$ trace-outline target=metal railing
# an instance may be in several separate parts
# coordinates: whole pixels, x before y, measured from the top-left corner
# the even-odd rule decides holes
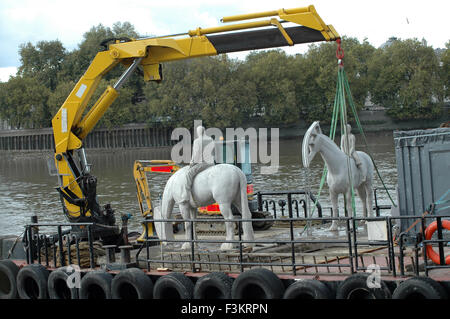
[[[93,245],[94,238],[93,233],[93,229],[96,223],[32,223],[25,226],[25,231],[23,239],[26,252],[27,264],[33,264],[35,260],[39,263],[43,263],[48,267],[52,267],[56,268],[73,264],[72,249],[75,249],[75,258],[78,266],[82,267],[80,252],[80,244],[83,240],[79,233],[70,233],[70,230],[63,230],[64,227],[86,227],[86,240],[89,259],[88,261],[90,268],[95,268],[95,259]],[[56,233],[48,234],[40,233],[41,228],[47,227],[56,227]],[[50,261],[52,258],[52,264]]]
[[[420,273],[419,265],[423,260],[425,277],[434,269],[450,268],[445,259],[445,247],[450,240],[444,237],[443,219],[449,219],[450,215],[400,216],[369,217],[319,217],[315,218],[293,217],[293,210],[289,210],[289,216],[283,219],[289,226],[288,232],[284,227],[283,236],[278,238],[268,237],[249,240],[243,238],[243,224],[259,220],[234,218],[226,221],[237,223],[237,234],[235,240],[225,240],[218,238],[199,238],[195,236],[195,223],[216,223],[225,221],[215,218],[195,218],[183,221],[191,225],[188,238],[165,240],[150,237],[146,234],[145,239],[136,252],[136,263],[150,271],[155,270],[160,265],[182,266],[189,271],[196,272],[201,271],[202,267],[222,267],[232,271],[241,272],[250,267],[270,267],[280,273],[296,275],[303,273],[310,274],[343,273],[351,274],[369,269],[364,261],[373,257],[373,264],[379,263],[376,258],[385,258],[386,264],[379,269],[394,277]],[[53,268],[74,264],[83,268],[80,257],[80,244],[84,243],[84,253],[88,260],[86,268],[93,268],[97,267],[94,252],[94,243],[93,230],[97,225],[93,223],[32,223],[27,225],[23,240],[28,264],[37,262]],[[333,221],[340,222],[343,226],[340,231],[340,236],[327,238],[310,236],[299,236],[301,228],[294,226],[298,220],[306,224],[316,221],[321,224]],[[370,222],[373,221],[385,221],[387,238],[376,241],[358,237],[358,222]],[[330,261],[325,253],[323,261],[317,261],[317,255],[300,249],[307,244],[326,247],[333,246],[342,246],[341,252]],[[393,226],[400,220],[414,220],[422,226],[419,232],[394,233]],[[172,250],[162,247],[163,243],[181,244],[190,242],[190,250],[182,252],[186,258],[173,259],[167,256],[175,254],[183,254],[178,249]],[[224,243],[231,243],[238,248],[228,253],[207,251],[201,245],[209,247]],[[427,245],[436,245],[440,264],[431,263],[426,251]],[[437,221],[436,239],[425,239],[425,230],[432,221]],[[83,237],[66,229],[73,226],[85,226],[85,233]],[[367,251],[361,251],[361,246],[375,248],[369,251],[380,249],[386,250],[377,255],[369,255]],[[156,220],[144,220],[143,223],[180,222],[179,219]],[[266,247],[283,248],[279,254],[262,252]],[[264,248],[250,252],[245,249],[249,243]],[[412,271],[406,269],[405,258],[412,258]],[[52,226],[56,232],[44,234],[41,229]],[[214,260],[209,257],[213,254],[223,255],[225,258]],[[412,247],[413,255],[405,255],[405,247]],[[277,218],[267,218],[269,222]],[[200,258],[207,255],[207,260]],[[159,250],[160,254],[154,253]]]

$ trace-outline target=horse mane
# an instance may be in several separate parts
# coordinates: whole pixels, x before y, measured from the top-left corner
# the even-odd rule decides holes
[[[321,135],[319,136],[323,139],[330,145],[334,148],[336,152],[338,151],[342,153],[344,152],[340,149],[340,148],[331,138],[326,135],[322,133],[317,133],[317,135]]]

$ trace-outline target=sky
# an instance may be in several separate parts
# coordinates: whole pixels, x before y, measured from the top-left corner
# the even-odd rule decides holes
[[[30,42],[34,44],[42,40],[60,40],[68,51],[76,49],[83,38],[83,34],[93,26],[100,24],[110,27],[117,21],[132,23],[139,35],[163,35],[181,33],[200,27],[212,27],[221,25],[220,19],[224,16],[239,14],[308,6],[312,4],[326,24],[332,24],[340,35],[355,37],[362,41],[366,38],[373,45],[377,47],[393,36],[402,39],[411,38],[426,39],[427,43],[435,48],[443,48],[450,39],[450,20],[448,16],[450,9],[450,0],[430,0],[426,1],[410,0],[379,0],[375,1],[359,0],[313,0],[305,1],[299,0],[259,1],[249,0],[168,0],[164,1],[136,0],[121,1],[113,0],[80,0],[76,1],[56,0],[0,0],[0,81],[7,81],[10,75],[14,75],[20,63],[18,51],[20,44]],[[308,47],[307,43],[285,49],[289,54],[304,53]],[[244,58],[247,53],[235,53],[233,57]]]

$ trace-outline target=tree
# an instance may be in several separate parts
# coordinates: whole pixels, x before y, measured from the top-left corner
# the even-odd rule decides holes
[[[2,114],[12,127],[19,128],[35,128],[50,127],[50,116],[47,105],[47,101],[50,91],[36,78],[15,76],[11,78],[3,87],[2,99]]]
[[[39,41],[35,46],[29,42],[25,44],[20,45],[19,53],[20,57],[21,65],[18,69],[18,75],[25,77],[34,77],[51,90],[54,90],[57,85],[57,75],[60,70],[67,53],[61,42],[58,40],[53,41]]]
[[[190,127],[195,119],[201,118],[207,126],[225,127],[233,125],[239,125],[244,119],[248,117],[250,112],[248,108],[254,103],[254,88],[251,84],[242,82],[238,77],[238,72],[236,68],[237,61],[229,59],[226,55],[215,57],[207,57],[190,60],[185,60],[164,64],[164,81],[158,84],[150,83],[144,89],[151,116],[150,122],[178,126]]]
[[[440,59],[441,61],[441,70],[440,74],[442,82],[444,86],[444,90],[445,97],[446,99],[450,98],[450,42],[449,40],[446,44],[446,48],[443,52]]]
[[[48,99],[47,103],[49,112],[52,116],[56,115],[56,114],[59,109],[63,104],[75,86],[75,82],[73,81],[67,81],[65,82],[61,81],[57,86],[54,91],[50,93]]]
[[[255,88],[256,102],[253,108],[253,114],[261,117],[266,124],[290,124],[295,122],[299,117],[299,113],[296,94],[295,93],[295,71],[292,66],[294,62],[294,57],[287,55],[283,50],[268,50],[270,51],[254,52],[249,54],[239,70],[242,75],[241,78],[243,83],[253,83]]]
[[[420,42],[416,39],[408,39],[403,41],[399,40],[392,41],[387,45],[377,50],[368,66],[372,85],[370,89],[372,101],[388,108],[387,114],[396,120],[425,119],[432,119],[438,117],[441,112],[441,106],[443,102],[443,86],[439,77],[439,63],[436,55],[432,47],[427,46],[425,41]]]
[[[322,43],[318,45],[314,44],[309,46],[307,53],[303,56],[298,55],[296,58],[297,62],[297,81],[296,90],[302,112],[303,118],[308,122],[319,120],[330,122],[336,91],[336,83],[338,67],[336,55],[336,51],[337,47],[335,43]],[[343,37],[342,42],[342,47],[345,54],[343,60],[344,66],[349,82],[353,99],[356,105],[358,110],[362,108],[368,95],[369,83],[367,64],[376,49],[365,40],[361,44],[357,39],[353,38]],[[351,113],[349,113],[349,119],[351,119]]]

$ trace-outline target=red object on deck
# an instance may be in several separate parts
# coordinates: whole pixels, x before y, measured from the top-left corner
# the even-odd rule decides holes
[[[151,167],[151,171],[154,172],[165,172],[169,173],[173,171],[173,166],[154,166],[156,167]]]
[[[439,254],[434,251],[432,245],[427,243],[426,247],[426,251],[428,256],[434,263],[439,264],[440,264],[440,261]],[[426,240],[430,240],[434,232],[436,231],[437,227],[437,221],[434,221],[429,225],[425,231],[425,238]],[[442,220],[442,227],[448,230],[450,230],[450,220]],[[445,263],[446,265],[450,265],[450,255],[445,258]]]

